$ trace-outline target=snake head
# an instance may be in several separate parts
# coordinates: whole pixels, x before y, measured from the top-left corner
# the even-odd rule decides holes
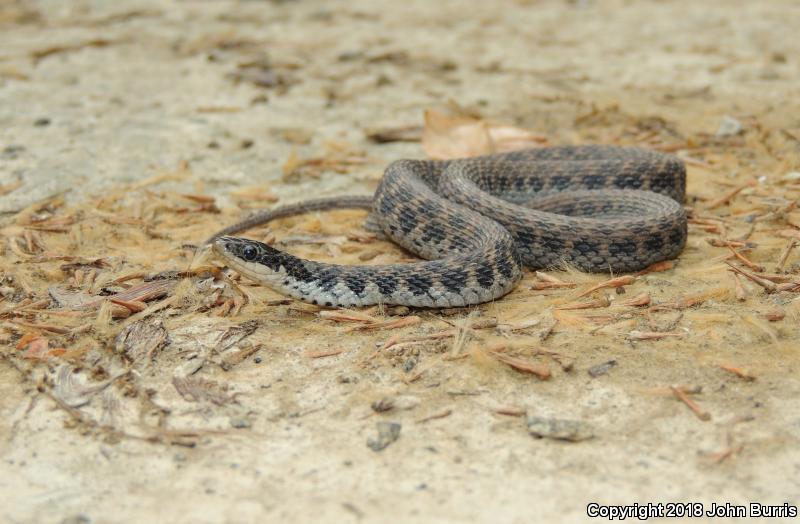
[[[276,286],[280,283],[295,282],[300,281],[305,282],[313,280],[313,275],[307,270],[303,261],[287,253],[283,252],[263,243],[254,240],[224,236],[215,240],[212,245],[213,252],[224,264],[250,279],[263,284]]]

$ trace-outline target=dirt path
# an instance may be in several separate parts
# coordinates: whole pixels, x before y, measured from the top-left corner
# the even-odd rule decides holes
[[[800,104],[800,6],[795,2],[464,1],[80,2],[0,0],[0,217],[4,240],[0,269],[0,520],[11,522],[377,522],[560,522],[585,520],[587,503],[673,502],[799,504],[800,295],[796,292],[767,292],[744,275],[736,282],[724,262],[729,250],[710,243],[740,238],[753,243],[741,253],[772,273],[792,238],[799,238]],[[540,280],[531,272],[512,295],[470,312],[366,311],[372,320],[351,321],[243,284],[249,303],[233,315],[235,292],[212,279],[185,279],[144,312],[123,319],[110,304],[87,316],[55,316],[30,304],[88,292],[119,291],[121,275],[189,267],[192,254],[180,248],[257,207],[327,194],[368,192],[393,158],[422,156],[418,130],[427,108],[530,128],[553,143],[614,142],[670,149],[686,159],[689,169],[689,205],[697,216],[686,251],[674,269],[640,276],[622,295],[608,289],[612,302],[646,294],[653,309],[557,310],[604,276],[552,273],[578,289],[535,290]],[[359,234],[360,213],[342,213],[284,221],[273,229],[296,253],[349,263],[401,259],[407,255]],[[535,417],[576,420],[594,437],[578,442],[532,437],[526,424]],[[490,351],[502,347],[507,355],[551,373],[548,380],[510,369]],[[368,137],[375,131],[404,132],[411,140],[378,143]],[[800,263],[795,249],[782,265],[789,281],[798,281]],[[685,386],[700,415],[676,398],[670,385]],[[442,333],[461,329],[467,339],[460,345]]]

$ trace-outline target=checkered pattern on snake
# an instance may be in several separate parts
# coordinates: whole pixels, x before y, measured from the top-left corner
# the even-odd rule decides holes
[[[218,258],[242,275],[291,296],[324,306],[362,306],[380,303],[428,307],[456,307],[489,301],[509,293],[521,278],[521,267],[542,268],[570,264],[586,272],[623,272],[639,270],[657,262],[677,257],[686,243],[687,221],[682,204],[685,193],[685,167],[677,157],[641,149],[610,146],[559,146],[447,161],[401,160],[389,165],[374,196],[334,197],[285,206],[265,212],[220,231],[208,240]],[[284,216],[339,207],[371,208],[370,220],[393,241],[426,260],[410,264],[344,266],[305,260],[256,241],[231,237],[232,233]]]

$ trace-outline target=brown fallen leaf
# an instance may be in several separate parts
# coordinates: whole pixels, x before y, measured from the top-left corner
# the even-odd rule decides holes
[[[521,128],[493,124],[475,118],[460,116],[450,116],[431,110],[426,110],[422,141],[423,148],[427,156],[433,159],[443,159],[462,158],[534,147],[541,147],[547,143],[547,137]]]

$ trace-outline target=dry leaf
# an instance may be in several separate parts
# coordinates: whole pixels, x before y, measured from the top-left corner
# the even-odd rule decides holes
[[[426,155],[433,159],[444,159],[461,158],[534,147],[541,147],[547,143],[546,137],[521,128],[506,126],[494,125],[482,120],[460,116],[450,116],[431,110],[426,110],[422,142]]]

